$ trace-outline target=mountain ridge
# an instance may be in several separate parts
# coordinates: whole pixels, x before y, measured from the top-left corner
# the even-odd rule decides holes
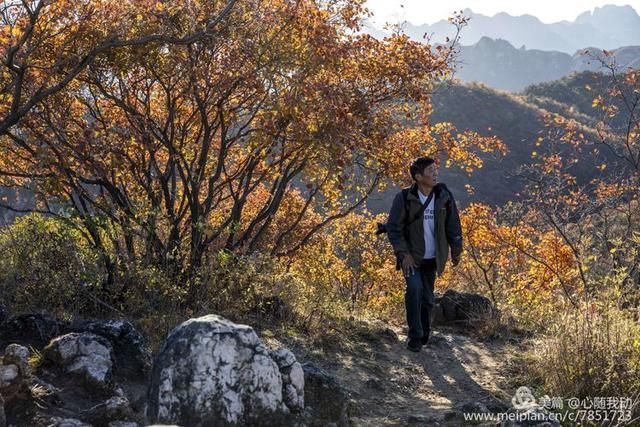
[[[551,23],[545,23],[535,16],[528,14],[516,16],[503,12],[490,16],[474,12],[469,8],[463,10],[463,15],[470,18],[468,25],[463,30],[461,37],[461,45],[474,45],[483,36],[506,39],[515,46],[525,46],[530,49],[555,50],[571,54],[588,45],[603,49],[613,49],[629,45],[640,45],[640,16],[631,5],[619,6],[609,4],[578,14],[574,21],[562,21]],[[401,24],[405,32],[415,40],[422,41],[425,34],[430,35],[431,43],[444,43],[446,37],[452,38],[455,34],[455,28],[444,18],[432,24],[417,25],[407,21]]]
[[[598,60],[602,60],[606,63],[613,60],[621,67],[640,68],[640,46],[625,46],[609,51],[609,56],[605,56],[602,50],[596,47],[582,48],[571,55],[563,52],[534,49],[517,48],[506,39],[492,39],[484,35],[476,44],[469,46],[461,46],[457,61],[456,74],[459,79],[469,82],[477,81],[496,89],[507,90],[513,92],[520,92],[530,85],[557,80],[576,72],[591,71],[605,71]]]

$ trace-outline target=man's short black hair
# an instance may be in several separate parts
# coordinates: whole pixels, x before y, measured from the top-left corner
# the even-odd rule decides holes
[[[425,168],[436,162],[435,160],[429,157],[420,157],[415,159],[410,166],[410,172],[411,176],[415,181],[415,175],[419,173],[422,174]]]

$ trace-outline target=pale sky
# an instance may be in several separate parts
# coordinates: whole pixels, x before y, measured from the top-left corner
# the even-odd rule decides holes
[[[386,22],[397,23],[408,21],[414,24],[431,24],[452,15],[452,12],[469,8],[475,13],[491,16],[502,11],[515,16],[526,14],[535,16],[545,23],[551,23],[565,20],[572,21],[581,13],[607,4],[624,5],[630,5],[640,14],[640,0],[617,1],[613,0],[530,0],[526,1],[518,0],[368,0],[367,6],[374,14],[372,20],[375,25],[379,27]]]

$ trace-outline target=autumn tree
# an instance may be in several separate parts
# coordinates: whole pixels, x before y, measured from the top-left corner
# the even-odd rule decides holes
[[[225,3],[213,2],[206,12],[206,18],[200,10],[200,21],[187,32],[185,26],[179,24],[180,16],[198,18],[198,10],[187,6],[171,5],[163,1],[126,0],[117,2],[99,1],[37,0],[5,0],[0,5],[0,55],[2,62],[0,69],[0,135],[5,133],[43,100],[63,89],[102,54],[115,49],[130,46],[142,46],[153,43],[178,44],[188,44],[206,37],[215,37],[232,10],[235,0],[230,0]]]
[[[517,203],[495,208],[479,203],[473,203],[461,212],[465,246],[465,255],[459,268],[447,270],[442,281],[446,288],[462,289],[486,295],[505,315],[503,321],[508,324],[510,319],[517,321],[520,326],[543,329],[545,320],[556,310],[578,300],[584,291],[576,279],[576,265],[568,245],[548,227],[541,227],[539,213],[533,209],[527,210]]]
[[[518,176],[526,180],[527,185],[519,201],[497,208],[472,203],[462,214],[467,255],[461,269],[448,275],[449,285],[462,287],[487,294],[499,307],[506,308],[520,320],[535,324],[537,318],[567,304],[574,307],[584,307],[596,300],[612,301],[620,307],[637,303],[640,236],[638,210],[638,177],[637,106],[640,98],[637,77],[633,70],[619,71],[611,63],[603,62],[610,74],[601,76],[601,86],[595,89],[587,85],[584,90],[593,94],[593,107],[599,120],[595,139],[589,137],[590,130],[574,120],[550,113],[545,116],[545,127],[531,154],[531,164],[521,166]],[[577,177],[577,171],[591,168],[598,176],[588,182]]]
[[[160,267],[186,284],[210,252],[222,249],[240,254],[257,251],[290,258],[330,223],[360,208],[370,193],[384,185],[382,178],[402,175],[409,160],[433,145],[451,151],[453,161],[474,161],[463,154],[474,149],[474,139],[466,133],[456,136],[451,129],[435,129],[428,122],[428,94],[435,83],[449,76],[453,45],[434,49],[398,33],[380,41],[357,31],[366,12],[361,1],[301,2],[237,2],[216,37],[205,37],[186,45],[161,43],[136,45],[108,51],[97,57],[62,90],[51,94],[2,139],[4,185],[23,186],[36,194],[38,211],[60,216],[79,225],[90,242],[103,254],[105,266],[111,273],[135,260]],[[130,23],[137,29],[156,25],[156,15],[170,20],[178,32],[190,34],[222,12],[207,2],[191,2],[193,19],[171,12],[164,3],[150,5],[158,12]]]
[[[601,120],[597,127],[599,139],[594,142],[585,136],[586,130],[577,122],[555,114],[545,115],[546,130],[537,141],[531,164],[522,167],[519,176],[528,182],[521,202],[501,211],[509,213],[496,222],[496,213],[486,212],[466,227],[473,264],[464,273],[473,279],[474,271],[479,272],[492,293],[494,285],[506,276],[504,271],[496,270],[505,251],[515,250],[527,259],[528,269],[521,265],[519,270],[526,274],[522,278],[512,277],[511,289],[515,290],[524,278],[541,295],[554,288],[561,292],[556,293],[577,308],[596,299],[613,300],[621,307],[636,298],[638,288],[639,246],[637,143],[638,122],[636,108],[639,98],[636,78],[631,70],[622,78],[613,68],[603,92],[594,95],[593,107],[601,113]],[[579,163],[596,171],[599,176],[589,182],[580,182],[573,173]],[[516,233],[504,233],[511,227],[516,227]],[[604,155],[609,153],[610,164]]]
[[[599,120],[597,125],[598,141],[600,148],[614,155],[619,161],[619,166],[628,169],[637,181],[640,174],[640,73],[632,68],[621,68],[617,63],[611,52],[606,50],[600,51],[588,51],[584,52],[604,70],[604,81],[607,83],[604,90],[594,94],[592,105]],[[592,91],[591,87],[586,87],[585,90]]]
[[[528,174],[535,177],[532,194],[540,201],[543,197],[548,201],[540,211],[544,213],[548,222],[571,248],[580,269],[580,278],[589,293],[612,289],[621,297],[635,295],[639,284],[640,253],[637,208],[640,195],[640,119],[638,115],[640,103],[640,75],[633,69],[620,69],[608,51],[590,53],[593,59],[602,66],[604,73],[602,78],[605,83],[600,91],[594,92],[588,85],[584,90],[592,93],[594,114],[599,120],[596,126],[598,137],[594,143],[585,138],[581,128],[575,122],[557,117],[549,117],[549,134],[544,143],[545,151],[540,158],[538,172]],[[580,152],[588,152],[590,157],[582,156],[584,161],[601,175],[587,184],[579,184],[571,174],[570,165],[576,163]],[[559,144],[572,148],[568,155],[560,156]],[[550,203],[555,205],[556,209],[551,209]]]

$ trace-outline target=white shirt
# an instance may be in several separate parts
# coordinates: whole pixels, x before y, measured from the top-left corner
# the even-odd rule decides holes
[[[424,237],[425,245],[425,250],[424,259],[435,258],[436,254],[435,236],[434,206],[435,200],[435,193],[424,211],[423,218]],[[423,195],[419,189],[418,191],[418,195],[422,204],[426,202],[428,196]]]

